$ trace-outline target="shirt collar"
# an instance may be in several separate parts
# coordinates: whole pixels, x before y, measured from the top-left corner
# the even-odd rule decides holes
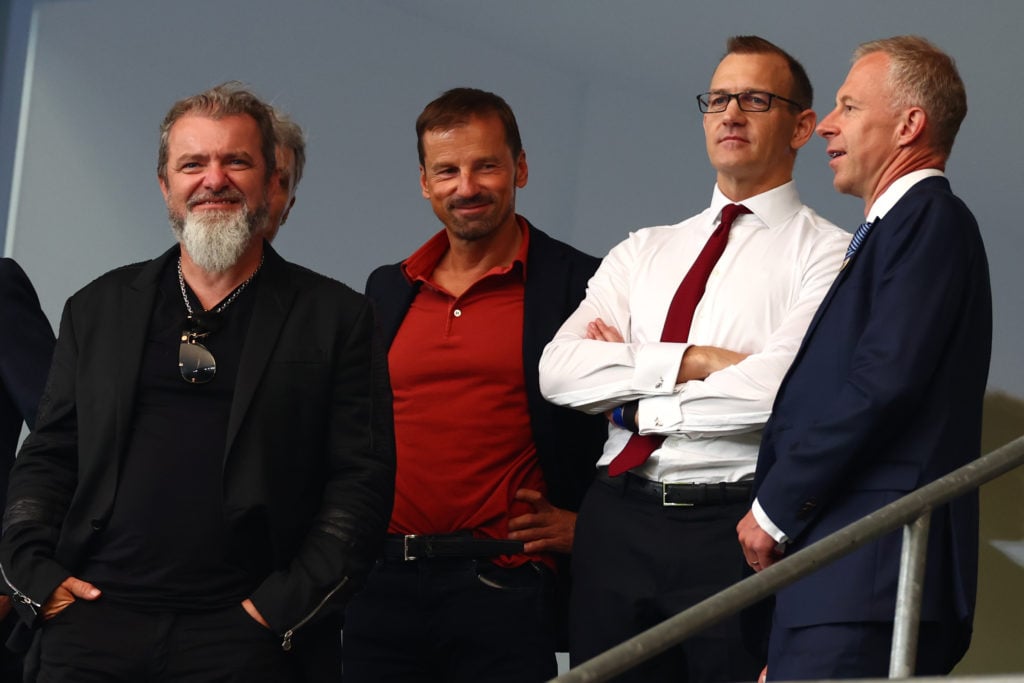
[[[440,260],[449,248],[449,241],[446,229],[442,229],[415,252],[402,262],[401,269],[406,278],[411,282],[422,281],[428,281]],[[507,266],[494,269],[490,272],[509,272],[518,264],[522,279],[526,281],[526,268],[529,243],[529,225],[525,218],[517,214],[516,219],[522,233],[522,238],[520,247],[512,263]]]
[[[917,183],[929,177],[945,177],[942,170],[930,168],[911,172],[895,180],[874,202],[866,214],[866,220],[870,222],[883,218],[908,191]]]
[[[735,202],[724,195],[716,184],[713,193],[710,208],[713,217],[719,216],[723,207],[728,204],[739,203],[750,209],[753,214],[767,226],[771,228],[780,226],[797,213],[803,207],[794,180],[748,198],[740,202]]]

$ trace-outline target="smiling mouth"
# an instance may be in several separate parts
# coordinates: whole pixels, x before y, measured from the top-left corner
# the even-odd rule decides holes
[[[838,151],[834,151],[832,152],[828,152],[828,155],[830,159],[834,159],[845,155],[847,153]]]
[[[232,196],[224,196],[222,197],[208,197],[194,198],[187,202],[187,206],[189,210],[199,210],[213,208],[221,208],[234,207],[241,204],[240,198]]]

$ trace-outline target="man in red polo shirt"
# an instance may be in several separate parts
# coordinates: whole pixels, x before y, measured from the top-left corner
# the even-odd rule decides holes
[[[581,299],[599,261],[549,237],[515,213],[515,192],[527,184],[528,168],[514,115],[503,99],[489,92],[459,87],[429,104],[417,120],[421,189],[444,228],[402,263],[380,267],[368,279],[366,293],[374,302],[389,349],[388,359],[393,389],[397,454],[396,497],[385,553],[365,589],[347,608],[344,636],[345,681],[542,681],[556,675],[556,577],[572,544],[576,509],[589,483],[606,434],[606,422],[546,403],[539,393],[537,364],[543,347]]]

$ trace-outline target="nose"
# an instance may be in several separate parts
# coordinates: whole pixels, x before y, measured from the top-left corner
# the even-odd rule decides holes
[[[816,133],[823,138],[827,140],[834,136],[837,132],[834,123],[837,110],[833,110],[829,114],[825,116],[816,128]]]
[[[203,181],[204,187],[213,191],[218,191],[224,189],[228,184],[228,177],[224,169],[220,164],[215,162],[208,165]]]
[[[473,196],[478,193],[479,185],[473,173],[464,171],[460,173],[458,181],[457,192],[459,196],[468,197]]]
[[[739,105],[739,98],[735,96],[732,96],[727,103],[726,108],[721,114],[725,123],[736,123],[745,120],[745,114]]]

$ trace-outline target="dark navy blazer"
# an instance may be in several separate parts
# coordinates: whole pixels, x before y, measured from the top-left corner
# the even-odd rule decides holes
[[[55,343],[55,337],[49,322],[43,313],[36,293],[25,273],[14,260],[3,257],[0,261],[0,509],[5,508],[8,474],[14,460],[15,452],[23,423],[34,426],[37,407],[49,369]]]
[[[764,431],[755,480],[755,495],[770,519],[792,539],[790,554],[979,456],[982,402],[988,375],[992,328],[991,296],[986,258],[977,222],[943,177],[930,177],[914,185],[872,229],[863,245],[841,272],[819,308],[776,399],[773,414]],[[783,628],[839,622],[889,621],[893,619],[901,535],[896,531],[777,593],[776,618]],[[978,508],[976,492],[934,511],[931,524],[922,618],[959,627],[964,650],[969,642],[977,581]]]

